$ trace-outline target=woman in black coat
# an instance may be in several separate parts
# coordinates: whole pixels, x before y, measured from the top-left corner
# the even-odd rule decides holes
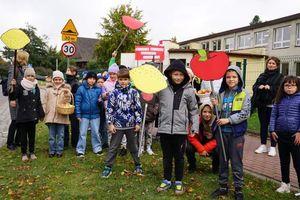
[[[252,107],[258,109],[258,114],[260,125],[260,130],[261,144],[255,151],[255,153],[261,153],[268,152],[268,156],[276,156],[276,143],[271,136],[271,146],[269,152],[266,145],[267,141],[268,133],[268,129],[273,103],[275,97],[280,84],[283,79],[283,75],[280,72],[280,60],[276,57],[269,57],[266,62],[266,68],[264,72],[260,74],[253,86],[253,92]]]

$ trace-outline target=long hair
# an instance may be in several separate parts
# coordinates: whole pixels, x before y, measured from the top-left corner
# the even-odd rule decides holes
[[[276,63],[277,68],[281,67],[280,66],[280,59],[274,56],[271,56],[267,58],[265,67],[266,69],[269,61],[272,60]]]
[[[284,84],[287,83],[293,84],[294,82],[297,86],[297,90],[296,93],[300,92],[300,80],[297,76],[293,76],[289,75],[291,76],[286,76],[282,82],[281,83],[276,95],[275,100],[275,104],[278,104],[281,100],[286,94],[284,90]]]

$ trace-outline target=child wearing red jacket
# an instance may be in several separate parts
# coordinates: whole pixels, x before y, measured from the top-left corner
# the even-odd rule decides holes
[[[199,127],[199,134],[195,134],[193,137],[189,132],[188,136],[188,140],[186,150],[186,154],[188,161],[189,165],[188,169],[190,174],[196,170],[196,161],[195,154],[197,151],[199,155],[204,156],[211,156],[212,160],[212,169],[213,173],[217,173],[219,166],[219,161],[218,156],[216,152],[217,142],[214,134],[217,128],[215,121],[216,118],[213,113],[213,108],[211,102],[204,103],[200,106]]]

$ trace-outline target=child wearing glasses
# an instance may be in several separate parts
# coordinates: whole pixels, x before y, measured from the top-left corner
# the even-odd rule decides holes
[[[274,140],[278,142],[278,147],[280,160],[282,180],[281,185],[276,191],[280,193],[290,193],[290,179],[289,175],[290,169],[290,155],[292,156],[294,167],[297,174],[299,186],[300,184],[300,79],[295,76],[286,76],[281,84],[276,96],[275,100],[275,104],[272,110],[271,118],[270,123],[270,132]],[[296,196],[300,196],[300,193],[297,193]]]

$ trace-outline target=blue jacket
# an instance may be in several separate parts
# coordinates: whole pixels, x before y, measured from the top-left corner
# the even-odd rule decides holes
[[[111,93],[108,98],[107,110],[107,120],[108,124],[112,124],[118,129],[124,129],[132,128],[136,125],[140,125],[142,121],[142,112],[139,94],[135,89],[131,88],[131,87],[130,83],[126,88],[122,88],[117,81],[115,88]]]
[[[296,132],[300,132],[300,93],[297,93],[291,96],[287,96],[283,97],[279,103],[274,105],[273,109],[272,110],[269,129],[270,132],[287,132],[291,134],[295,134]]]
[[[79,118],[84,118],[91,119],[100,118],[100,114],[101,108],[100,110],[101,104],[102,102],[97,101],[100,95],[101,97],[102,92],[101,88],[99,88],[96,84],[92,87],[90,88],[85,80],[83,83],[78,89],[76,93],[75,99],[75,103],[76,117]]]

